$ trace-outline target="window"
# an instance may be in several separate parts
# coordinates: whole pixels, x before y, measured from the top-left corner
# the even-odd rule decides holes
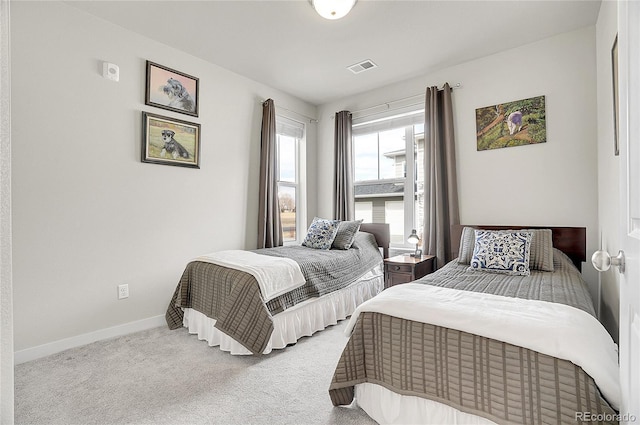
[[[372,216],[373,208],[373,203],[365,201],[360,201],[355,203],[355,219],[362,219],[366,223],[373,223],[373,214]]]
[[[416,229],[422,238],[424,195],[424,172],[423,168],[424,142],[424,110],[414,110],[392,116],[368,121],[355,119],[353,127],[355,212],[356,218],[369,222],[390,223],[391,245],[397,248],[410,247],[406,240],[412,229]]]
[[[300,143],[304,136],[305,125],[285,117],[276,116],[276,144],[278,164],[278,195],[284,239],[284,243],[297,241],[300,218],[298,213],[300,200]]]

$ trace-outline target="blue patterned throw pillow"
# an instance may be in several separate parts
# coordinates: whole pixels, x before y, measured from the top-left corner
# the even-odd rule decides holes
[[[339,220],[332,220],[315,217],[312,222],[308,230],[308,232],[302,244],[304,246],[317,249],[322,249],[326,250],[330,249],[338,231]]]
[[[475,230],[475,245],[469,269],[474,270],[525,276],[530,274],[529,262],[532,233],[524,231],[515,231],[511,232],[479,230]]]

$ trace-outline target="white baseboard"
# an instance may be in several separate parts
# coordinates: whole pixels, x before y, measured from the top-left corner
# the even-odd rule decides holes
[[[85,345],[98,341],[129,334],[166,325],[165,315],[161,315],[128,323],[64,339],[14,352],[14,364],[19,364],[40,358],[69,349]]]

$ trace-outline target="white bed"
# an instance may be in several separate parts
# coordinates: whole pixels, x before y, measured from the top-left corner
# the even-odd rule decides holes
[[[378,266],[348,287],[319,298],[308,300],[273,316],[274,330],[266,348],[262,354],[268,354],[274,349],[281,349],[305,336],[310,336],[314,333],[349,317],[360,304],[372,298],[384,289],[384,282],[382,266]],[[186,308],[184,312],[184,319],[183,324],[188,330],[190,334],[196,334],[200,340],[206,340],[210,346],[218,346],[221,350],[229,352],[234,355],[252,355],[250,351],[231,337],[214,327],[216,320],[210,318],[194,309]]]
[[[544,423],[572,423],[577,413],[602,415],[605,423],[617,423],[616,411],[620,402],[616,345],[589,308],[578,308],[591,302],[585,284],[571,279],[565,290],[560,286],[561,276],[578,275],[586,252],[585,228],[551,228],[553,243],[553,272],[537,271],[530,276],[501,279],[488,274],[477,287],[495,285],[505,288],[500,294],[476,292],[469,286],[464,287],[455,269],[469,267],[464,265],[444,269],[417,282],[395,287],[359,307],[352,316],[346,334],[354,332],[337,366],[329,392],[334,405],[349,405],[352,400],[379,424],[453,424]],[[553,300],[537,296],[525,297],[524,293],[553,294]],[[565,292],[571,295],[572,305],[559,302]],[[519,399],[514,394],[529,394]],[[513,292],[519,293],[522,298],[515,298]],[[512,228],[495,226],[499,230]]]
[[[209,344],[235,355],[266,354],[294,343],[301,337],[308,336],[350,316],[359,304],[372,298],[384,289],[383,258],[388,257],[389,241],[389,224],[357,224],[361,227],[351,248],[321,250],[298,246],[283,250],[276,248],[255,251],[247,258],[262,257],[259,262],[271,264],[269,258],[294,262],[292,258],[302,259],[301,266],[305,274],[304,288],[299,286],[274,298],[265,297],[262,283],[241,267],[217,262],[219,258],[199,257],[188,264],[167,310],[167,322],[171,329],[183,327]],[[328,277],[333,286],[329,291],[315,285],[320,275]],[[287,287],[287,278],[277,277],[270,285]],[[293,257],[277,258],[281,255]]]

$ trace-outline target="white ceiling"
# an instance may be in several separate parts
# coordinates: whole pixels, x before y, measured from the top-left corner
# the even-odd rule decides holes
[[[275,1],[271,0],[251,1],[69,1],[71,5],[128,29],[295,96],[316,105],[430,72],[568,31],[595,24],[601,0],[501,1],[402,1],[359,0],[349,15],[341,20],[329,21],[316,14],[307,0]],[[379,66],[356,76],[345,68],[366,59],[371,59]],[[526,63],[526,51],[514,59]]]

